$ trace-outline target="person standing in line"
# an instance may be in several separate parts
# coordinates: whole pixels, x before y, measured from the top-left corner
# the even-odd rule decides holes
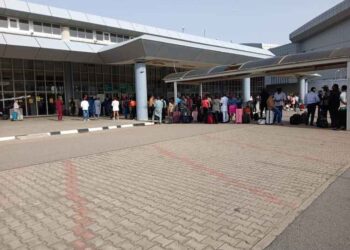
[[[329,117],[328,116],[329,104],[329,99],[330,93],[329,89],[327,85],[326,85],[322,87],[323,93],[322,91],[322,95],[320,99],[320,106],[319,104],[320,110],[320,115],[325,118]]]
[[[171,116],[172,118],[173,114],[173,113],[175,109],[174,99],[170,99],[167,110],[167,116]]]
[[[316,88],[314,87],[312,87],[310,92],[305,95],[305,104],[307,108],[307,119],[305,122],[306,125],[314,126],[314,118],[317,106],[320,101],[319,97],[316,92]],[[310,117],[311,115],[311,119],[310,121]]]
[[[284,105],[287,98],[286,99],[286,95],[283,91],[282,93],[282,88],[278,88],[274,95],[275,106],[276,107],[274,108],[279,110],[279,116],[276,117],[276,122],[281,125],[282,125],[283,111]]]
[[[119,119],[119,102],[117,97],[115,97],[111,104],[113,112],[113,120],[116,120],[116,117],[118,121]]]
[[[207,96],[205,97],[203,97],[201,104],[203,112],[203,122],[206,123],[207,123],[209,110],[210,106],[210,103]]]
[[[94,102],[95,110],[95,118],[99,119],[99,118],[101,114],[101,102],[99,97],[97,97]]]
[[[332,91],[330,92],[329,99],[329,110],[331,118],[331,127],[335,130],[339,128],[339,116],[340,98],[339,84],[334,84],[332,87]]]
[[[155,100],[153,95],[149,98],[148,103],[148,110],[149,118],[153,115]]]
[[[84,122],[89,121],[89,101],[88,103],[87,98],[86,95],[81,103],[81,107],[83,112],[83,116]]]
[[[152,115],[152,119],[153,123],[155,120],[155,116],[157,116],[159,119],[160,125],[162,122],[162,116],[164,104],[164,101],[159,98],[161,97],[157,97],[154,103],[154,110]]]
[[[75,115],[76,109],[75,102],[73,98],[71,98],[69,104],[70,115],[73,116]]]
[[[160,98],[160,99],[163,103],[162,117],[165,117],[167,114],[167,102],[163,96],[161,97]]]
[[[232,94],[230,98],[228,100],[228,110],[229,120],[234,123],[236,115],[237,105],[238,101],[234,94]]]
[[[227,123],[229,121],[228,110],[228,100],[229,100],[227,96],[226,95],[225,93],[224,95],[221,99],[220,102],[221,106],[221,110],[223,117],[223,123]]]
[[[266,111],[267,107],[267,101],[269,97],[269,93],[267,92],[266,88],[264,88],[261,93],[260,96],[260,118],[264,117],[263,116],[263,113]]]
[[[340,99],[339,116],[339,127],[344,130],[346,129],[347,125],[347,86],[345,85],[343,85],[341,89]]]
[[[58,96],[58,99],[57,99],[55,104],[56,108],[56,112],[58,117],[58,121],[62,121],[63,117],[63,101],[61,96]]]
[[[212,112],[213,112],[217,123],[221,120],[219,119],[220,113],[220,100],[218,95],[215,95],[214,99],[212,101]]]
[[[132,96],[129,103],[130,117],[131,121],[132,120],[136,118],[136,102]]]

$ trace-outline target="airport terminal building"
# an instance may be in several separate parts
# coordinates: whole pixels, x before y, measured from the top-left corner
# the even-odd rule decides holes
[[[272,57],[273,53],[267,50],[182,33],[163,29],[94,15],[16,0],[0,0],[0,75],[1,79],[0,94],[0,110],[4,110],[13,103],[9,99],[14,97],[31,96],[20,101],[25,116],[31,116],[50,115],[55,113],[54,103],[58,95],[62,95],[66,103],[72,98],[80,99],[85,95],[103,97],[107,95],[111,96],[136,95],[140,120],[146,118],[142,112],[145,108],[148,95],[160,95],[172,97],[174,93],[173,86],[165,84],[162,80],[167,74],[196,68],[213,67],[220,65],[228,65]],[[226,81],[205,84],[203,92],[218,93],[231,92],[242,93],[242,80],[228,80]],[[252,78],[249,88],[257,94],[264,87],[264,78]],[[198,86],[178,86],[178,92],[187,94],[198,93]]]

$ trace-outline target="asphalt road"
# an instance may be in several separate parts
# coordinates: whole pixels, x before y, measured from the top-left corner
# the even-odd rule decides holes
[[[266,250],[350,250],[350,170],[348,170],[340,177],[320,196],[280,235],[276,239]]]
[[[186,124],[178,125],[158,125],[146,127],[141,127],[117,130],[75,135],[70,135],[56,136],[45,138],[27,139],[29,140],[5,142],[0,143],[0,171],[28,166],[65,159],[128,148],[164,141],[174,140],[182,138],[215,132],[219,130],[236,129],[241,129],[237,127],[234,128],[232,124],[215,126],[205,125],[199,126],[194,124],[184,125]],[[192,126],[196,126],[195,130]]]

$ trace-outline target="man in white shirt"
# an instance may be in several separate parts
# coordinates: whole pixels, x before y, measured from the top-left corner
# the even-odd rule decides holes
[[[308,119],[307,119],[305,124],[308,125],[313,126],[314,124],[314,119],[316,108],[320,100],[317,94],[316,93],[316,88],[314,87],[312,87],[310,92],[309,93],[305,95],[305,104],[307,107],[308,113],[307,115]],[[311,120],[309,124],[310,117],[311,115]]]
[[[221,106],[221,110],[223,117],[223,123],[227,123],[229,121],[228,110],[228,98],[225,94],[221,99],[220,102]]]
[[[347,126],[347,86],[345,85],[343,85],[341,89],[340,99],[339,116],[339,122],[340,128],[345,130]]]
[[[118,121],[119,119],[119,102],[117,98],[118,97],[115,97],[112,103],[113,116],[113,120],[117,119],[116,118],[116,116]]]
[[[278,109],[279,113],[279,115],[277,115],[275,119],[278,124],[282,124],[283,109],[285,102],[287,98],[285,93],[283,91],[282,93],[282,88],[278,88],[273,97],[274,99],[275,104],[275,108]]]
[[[82,101],[80,106],[81,106],[83,112],[84,122],[87,121],[89,121],[89,102],[87,101],[87,97],[84,97],[84,100]]]

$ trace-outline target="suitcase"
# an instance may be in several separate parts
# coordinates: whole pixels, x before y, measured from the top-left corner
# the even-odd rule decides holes
[[[293,125],[297,125],[301,124],[302,120],[302,119],[301,115],[297,114],[295,114],[291,116],[290,119],[290,124]]]
[[[271,125],[274,124],[274,112],[271,110],[267,110],[266,113],[266,120],[265,124],[267,125]]]
[[[173,114],[173,123],[180,123],[181,113],[179,111],[175,111]]]
[[[236,109],[236,124],[242,124],[243,120],[242,122],[243,118],[243,109]]]
[[[243,123],[245,124],[249,124],[251,120],[250,115],[251,114],[245,113],[243,116]]]
[[[210,124],[214,124],[215,123],[214,119],[214,115],[211,113],[208,114],[207,123]]]
[[[169,116],[166,116],[164,120],[164,123],[167,124],[172,124],[173,122],[173,117]]]
[[[193,118],[191,117],[193,116],[188,115],[186,116],[182,116],[182,123],[191,123]]]
[[[198,111],[193,111],[192,114],[193,122],[198,122]]]
[[[12,121],[14,121],[18,120],[18,112],[12,112]]]

